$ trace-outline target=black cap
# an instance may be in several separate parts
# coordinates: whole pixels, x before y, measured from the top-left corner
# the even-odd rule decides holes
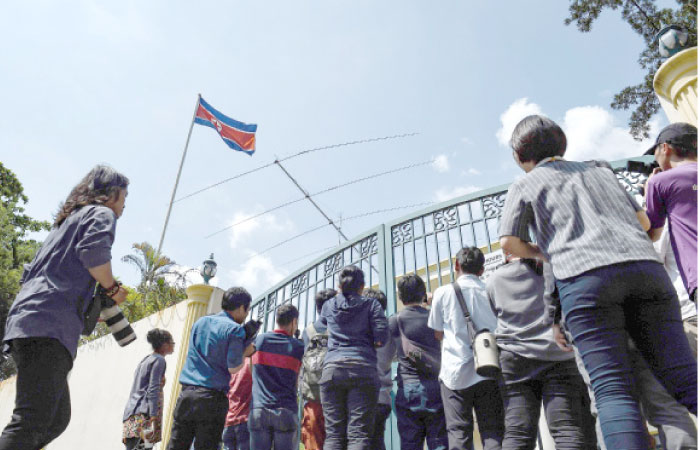
[[[657,146],[664,143],[683,145],[696,148],[697,144],[697,128],[691,124],[680,122],[669,125],[661,130],[653,146],[645,152],[645,155],[653,155]]]

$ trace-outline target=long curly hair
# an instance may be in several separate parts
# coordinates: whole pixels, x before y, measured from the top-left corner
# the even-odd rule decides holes
[[[66,200],[59,205],[59,209],[55,217],[54,223],[54,227],[59,227],[71,213],[87,205],[96,204],[103,204],[111,199],[115,199],[119,194],[120,190],[128,188],[129,182],[127,177],[108,166],[102,165],[97,165],[72,189]]]

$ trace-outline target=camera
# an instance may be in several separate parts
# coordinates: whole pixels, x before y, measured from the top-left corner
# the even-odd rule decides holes
[[[643,161],[637,161],[631,160],[627,162],[627,172],[634,172],[643,174],[649,176],[655,169],[659,167],[658,162],[654,161],[650,163],[647,163]]]
[[[121,310],[114,300],[107,296],[105,290],[102,286],[98,286],[95,296],[95,302],[99,302],[100,308],[100,317],[109,328],[110,332],[121,348],[130,344],[136,340],[136,334]]]

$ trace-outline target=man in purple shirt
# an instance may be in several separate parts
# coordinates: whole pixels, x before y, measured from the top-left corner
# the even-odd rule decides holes
[[[672,248],[685,286],[691,299],[696,302],[697,275],[697,127],[684,123],[674,123],[664,128],[660,133],[654,145],[645,154],[652,154],[660,167],[648,178],[646,189],[646,198],[647,214],[651,223],[651,228],[648,232],[653,241],[658,241],[667,218]]]

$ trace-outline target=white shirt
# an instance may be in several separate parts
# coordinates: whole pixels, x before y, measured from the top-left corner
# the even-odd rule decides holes
[[[441,368],[439,378],[449,390],[458,390],[465,389],[479,382],[487,379],[476,374],[471,346],[472,338],[469,334],[465,318],[459,302],[451,284],[440,287],[434,292],[430,314],[427,325],[434,330],[443,332]],[[485,284],[475,275],[467,274],[459,277],[457,281],[461,287],[465,302],[472,318],[476,331],[486,328],[493,331],[498,323],[490,305]]]
[[[697,308],[695,303],[691,301],[680,274],[674,253],[670,243],[670,236],[668,230],[668,226],[664,226],[660,239],[653,244],[664,263],[664,266],[676,290],[680,304],[682,320],[697,316]]]

